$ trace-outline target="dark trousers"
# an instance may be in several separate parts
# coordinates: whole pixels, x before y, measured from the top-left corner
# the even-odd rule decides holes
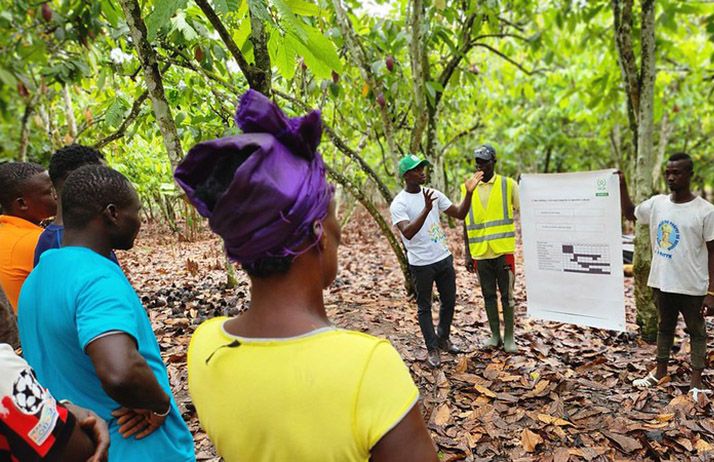
[[[705,320],[701,312],[702,304],[704,297],[670,293],[663,292],[657,289],[653,289],[654,298],[658,311],[657,362],[668,362],[674,339],[674,335],[678,320],[679,314],[681,312],[690,335],[691,347],[691,364],[693,369],[704,369],[706,360],[706,345],[707,337]]]
[[[415,289],[418,308],[418,321],[428,350],[438,348],[439,339],[445,340],[449,338],[451,322],[453,318],[456,294],[455,271],[453,265],[453,257],[449,256],[443,260],[429,265],[421,266],[410,265],[410,270]],[[441,303],[439,315],[439,323],[437,331],[435,332],[432,314],[432,290],[435,282]]]
[[[512,307],[515,305],[513,297],[514,275],[513,263],[508,261],[508,258],[512,259],[514,255],[510,254],[490,259],[477,260],[475,262],[485,306],[487,310],[494,310],[497,314],[498,300],[498,290],[501,295],[501,304],[502,308]]]

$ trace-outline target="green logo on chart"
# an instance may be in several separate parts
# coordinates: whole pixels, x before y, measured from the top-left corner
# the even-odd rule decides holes
[[[601,177],[596,180],[596,191],[595,195],[598,197],[605,197],[609,196],[609,194],[607,188],[608,181],[607,178]]]

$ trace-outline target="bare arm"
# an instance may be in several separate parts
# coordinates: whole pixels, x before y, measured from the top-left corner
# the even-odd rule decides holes
[[[472,193],[467,193],[463,200],[458,206],[452,205],[443,212],[454,219],[464,220],[471,206]]]
[[[86,350],[93,363],[103,388],[108,395],[124,407],[138,409],[146,409],[160,413],[165,412],[170,403],[170,398],[162,389],[152,371],[144,359],[139,353],[133,338],[127,334],[117,333],[100,338],[88,344]]]
[[[465,266],[468,272],[472,273],[475,272],[474,264],[473,259],[470,253],[469,241],[467,227],[465,222],[463,225],[463,236],[465,252],[464,251],[465,259]]]
[[[622,212],[623,216],[627,219],[634,222],[636,221],[635,213],[635,206],[632,201],[629,194],[623,171],[618,171],[615,173],[619,175],[620,191],[620,196]]]
[[[408,221],[405,220],[397,223],[397,226],[404,237],[409,240],[413,238],[423,226],[426,219],[433,208],[434,196],[434,192],[429,190],[423,189],[423,195],[425,200],[425,204],[424,208],[418,216],[414,220]]]
[[[87,409],[68,403],[64,405],[74,416],[76,421],[69,440],[62,454],[61,460],[65,460],[95,462],[103,462],[108,460],[108,449],[110,440],[106,422]]]
[[[425,424],[417,403],[396,426],[380,439],[378,443],[371,450],[370,462],[400,462],[404,461],[417,462],[438,462],[438,458],[431,438]]]
[[[709,281],[707,291],[708,292],[703,301],[702,306],[702,312],[705,316],[714,314],[714,295],[710,295],[710,293],[714,293],[714,241],[706,242],[708,257],[708,271]]]

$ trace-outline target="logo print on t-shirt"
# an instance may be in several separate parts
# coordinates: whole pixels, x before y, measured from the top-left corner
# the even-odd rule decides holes
[[[24,413],[30,415],[35,415],[42,407],[44,403],[45,391],[36,379],[32,371],[28,369],[21,371],[13,386],[13,399],[18,409]]]
[[[681,235],[677,225],[668,220],[663,220],[658,224],[656,241],[658,253],[662,256],[662,252],[668,252],[673,250],[679,243]],[[665,256],[669,256],[666,253]]]
[[[429,236],[431,241],[438,244],[446,240],[445,234],[441,228],[438,223],[434,223],[427,232]]]

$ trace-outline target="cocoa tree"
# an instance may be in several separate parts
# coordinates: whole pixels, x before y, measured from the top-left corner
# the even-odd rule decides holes
[[[642,0],[640,7],[640,25],[638,38],[634,26],[634,0],[612,0],[613,19],[615,40],[626,95],[629,124],[636,153],[634,187],[634,200],[638,203],[650,197],[653,192],[653,170],[655,166],[654,129],[654,89],[656,74],[655,35],[655,0]],[[652,295],[647,283],[652,257],[648,225],[637,224],[636,229],[634,263],[636,305],[643,338],[650,340],[656,339],[657,325],[657,314]],[[640,59],[638,64],[633,43],[638,39],[640,48]]]
[[[141,14],[141,8],[137,0],[118,0],[123,11],[140,61],[148,91],[152,101],[153,111],[161,132],[171,165],[174,169],[183,157],[183,151],[171,111],[165,96],[163,83],[155,52],[147,37],[147,29]]]

